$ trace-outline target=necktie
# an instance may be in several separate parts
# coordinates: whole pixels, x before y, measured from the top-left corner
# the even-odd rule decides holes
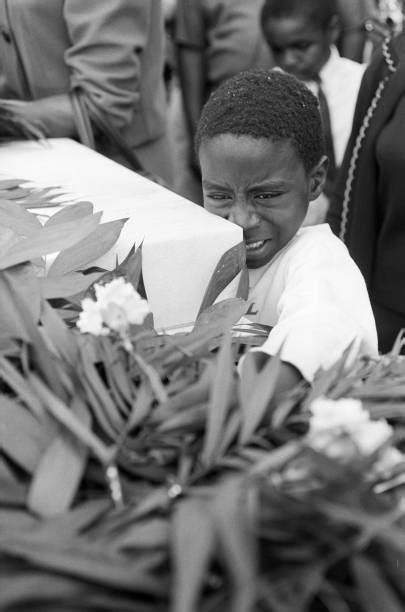
[[[324,135],[325,152],[329,159],[329,165],[326,184],[324,191],[329,196],[335,180],[337,173],[333,142],[329,109],[327,100],[324,92],[322,88],[320,80],[318,82],[318,95],[319,107],[322,123]]]

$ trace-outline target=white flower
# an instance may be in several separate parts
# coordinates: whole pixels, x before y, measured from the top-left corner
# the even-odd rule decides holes
[[[311,404],[312,417],[310,421],[310,429],[307,435],[307,441],[313,448],[324,453],[333,458],[348,461],[357,454],[368,456],[385,444],[392,436],[393,430],[384,419],[371,420],[368,411],[364,409],[360,401],[353,399],[329,400],[325,398],[319,398]]]
[[[348,398],[348,399],[333,400],[321,397],[312,402],[310,408],[312,415],[310,423],[312,429],[317,431],[342,426],[348,428],[360,423],[369,422],[369,413],[364,409],[360,400]]]
[[[96,301],[86,298],[82,301],[82,312],[77,323],[79,329],[83,332],[91,333],[95,335],[107,335],[110,329],[120,334],[122,338],[126,338],[129,325],[134,324],[140,325],[149,313],[150,309],[147,301],[142,298],[130,283],[125,282],[124,278],[120,277],[105,285],[95,285]]]
[[[103,320],[98,306],[96,302],[89,298],[85,298],[82,302],[82,311],[77,322],[77,326],[82,333],[90,333],[94,335],[105,335],[109,331],[103,327]]]
[[[404,463],[405,457],[397,448],[393,447],[388,447],[382,454],[376,466],[376,470],[378,471],[379,475],[386,476],[390,476],[395,469],[398,465]]]
[[[142,324],[145,318],[149,314],[150,309],[146,300],[142,298],[132,285],[120,277],[103,286],[99,284],[95,286],[96,297],[105,323],[112,329],[117,331],[130,324]]]

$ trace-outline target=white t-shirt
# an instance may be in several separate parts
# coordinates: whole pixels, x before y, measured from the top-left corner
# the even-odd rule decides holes
[[[266,266],[249,271],[250,282],[249,299],[253,301],[247,318],[273,327],[266,342],[257,350],[273,355],[281,350],[280,358],[294,365],[307,381],[312,381],[318,369],[331,367],[342,355],[353,341],[353,345],[348,360],[352,359],[359,353],[374,356],[378,355],[376,327],[365,283],[360,271],[348,252],[346,246],[332,232],[328,224],[301,228],[288,244]]]

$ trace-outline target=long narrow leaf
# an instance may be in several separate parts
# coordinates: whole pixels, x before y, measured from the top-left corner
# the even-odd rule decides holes
[[[72,204],[68,204],[51,216],[47,221],[46,226],[56,225],[70,221],[78,221],[85,217],[93,214],[93,205],[89,202],[83,201]]]
[[[241,271],[245,265],[246,259],[245,247],[243,241],[230,249],[221,257],[210,280],[203,298],[198,314],[202,313],[205,309],[212,305],[219,295],[237,275]]]
[[[223,434],[224,426],[231,401],[234,388],[234,381],[233,362],[231,344],[231,339],[228,333],[224,338],[218,357],[216,375],[213,383],[209,405],[206,433],[204,440],[201,458],[205,465],[209,466],[215,461]]]
[[[88,452],[87,446],[83,445],[78,439],[65,429],[61,429],[43,455],[40,463],[37,467],[30,488],[27,502],[30,509],[35,513],[43,517],[50,517],[66,511],[70,506],[74,498],[85,468]],[[89,413],[77,400],[72,407],[72,414],[88,429],[91,421]]]
[[[77,242],[72,246],[61,251],[55,259],[48,272],[48,276],[59,276],[84,269],[88,264],[92,263],[112,248],[116,242],[127,219],[122,219],[101,224],[97,227],[83,239]]]
[[[67,249],[78,243],[91,233],[98,225],[102,213],[97,214],[83,218],[79,224],[75,221],[67,222],[59,225],[41,228],[37,233],[29,235],[29,238],[22,238],[10,248],[0,253],[0,269],[8,268],[17,264],[22,263],[47,254]]]
[[[7,227],[19,235],[23,235],[27,236],[41,229],[41,224],[37,217],[34,214],[27,211],[22,207],[12,202],[5,200],[0,200],[0,225]]]
[[[259,373],[258,372],[249,386],[245,385],[242,388],[242,404],[241,408],[242,414],[242,423],[239,440],[242,445],[246,444],[262,421],[267,411],[274,392],[280,371],[281,361],[278,355],[271,357]],[[246,359],[251,359],[252,355],[248,355]],[[243,364],[241,376],[243,380]],[[252,377],[250,372],[249,377]]]
[[[82,292],[86,291],[103,276],[103,273],[82,274],[75,272],[74,272],[60,276],[48,276],[39,280],[40,287],[44,298],[47,299],[68,298]]]
[[[172,601],[172,612],[196,612],[200,609],[198,605],[209,561],[214,552],[215,538],[213,522],[208,509],[200,500],[191,498],[179,503],[174,514],[172,534],[172,550],[174,570]]]
[[[107,465],[111,462],[114,452],[102,443],[72,412],[61,400],[49,391],[41,381],[36,376],[30,375],[30,381],[37,394],[43,401],[45,406],[55,419],[65,427],[95,454],[102,464]]]

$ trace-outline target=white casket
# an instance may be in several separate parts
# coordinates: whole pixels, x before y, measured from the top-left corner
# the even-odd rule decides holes
[[[69,139],[52,139],[42,143],[22,141],[0,145],[0,173],[4,176],[28,179],[43,187],[57,185],[73,196],[72,200],[86,200],[93,203],[95,211],[103,211],[102,222],[129,217],[113,250],[93,263],[109,270],[115,268],[116,256],[121,262],[135,242],[136,246],[143,242],[143,275],[145,287],[154,316],[156,329],[168,329],[188,324],[195,320],[205,290],[218,261],[225,251],[242,241],[242,231],[237,226],[211,214],[176,194],[146,179],[93,151]],[[228,297],[235,292],[236,284],[235,280],[225,292]],[[50,214],[52,209],[47,208],[45,213]]]

